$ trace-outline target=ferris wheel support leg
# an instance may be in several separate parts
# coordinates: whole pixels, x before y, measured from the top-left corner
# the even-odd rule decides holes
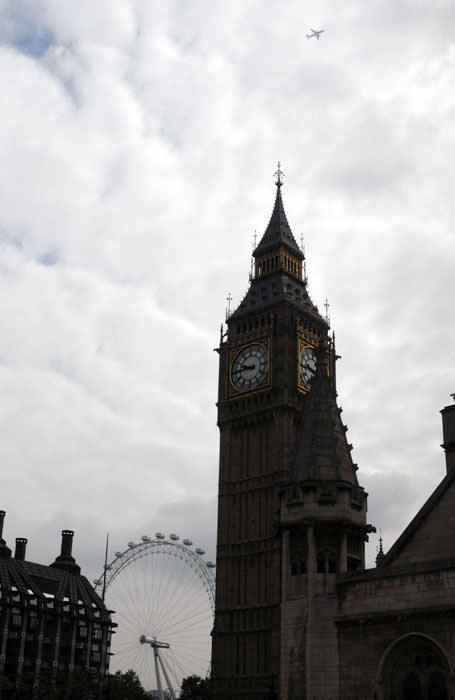
[[[169,692],[171,696],[171,700],[176,700],[176,697],[171,683],[163,660],[159,654],[158,658],[165,678]]]
[[[161,679],[159,668],[159,663],[160,659],[157,647],[153,647],[154,655],[155,671],[157,684],[157,688],[160,700],[164,700],[164,696],[162,688]]]

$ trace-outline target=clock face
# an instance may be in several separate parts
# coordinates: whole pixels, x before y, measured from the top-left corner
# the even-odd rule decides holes
[[[309,347],[305,347],[300,353],[299,362],[299,366],[300,376],[305,385],[309,388],[313,377],[316,371],[316,356],[313,348]]]
[[[236,356],[231,367],[231,378],[232,382],[237,389],[244,391],[254,388],[261,384],[268,372],[269,364],[267,348],[260,344],[251,344],[242,349]]]

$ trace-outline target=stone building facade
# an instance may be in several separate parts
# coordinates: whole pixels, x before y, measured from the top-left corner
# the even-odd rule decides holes
[[[454,632],[455,600],[455,493],[453,461],[455,441],[455,403],[442,410],[446,457],[447,475],[385,556],[379,557],[376,568],[351,575],[339,576],[337,583],[338,611],[335,621],[338,631],[341,664],[340,669],[340,685],[343,696],[365,698],[373,697],[379,700],[398,699],[447,700],[454,697],[455,636]]]
[[[216,607],[213,637],[212,669],[215,700],[261,700],[447,700],[453,697],[453,672],[455,653],[452,612],[455,607],[455,537],[450,536],[455,515],[454,466],[455,452],[455,404],[443,410],[447,476],[389,552],[379,555],[377,568],[365,570],[364,546],[374,528],[367,523],[367,495],[359,483],[337,401],[335,340],[329,331],[328,319],[320,313],[308,294],[303,255],[288,224],[281,195],[281,172],[278,168],[276,198],[270,222],[255,251],[250,286],[242,302],[227,319],[227,329],[221,331],[218,412],[220,454]]]

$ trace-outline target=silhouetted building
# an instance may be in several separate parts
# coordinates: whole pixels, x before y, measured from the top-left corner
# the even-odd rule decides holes
[[[337,401],[335,336],[329,334],[329,322],[309,298],[304,270],[304,254],[295,241],[284,211],[281,193],[281,173],[278,168],[276,200],[268,227],[253,253],[254,263],[250,286],[242,302],[227,319],[227,332],[221,331],[218,412],[220,452],[216,603],[212,664],[216,700],[279,698],[283,700],[446,700],[453,695],[453,672],[455,668],[455,538],[451,535],[455,518],[455,405],[443,410],[448,475],[387,555],[380,549],[377,568],[365,570],[365,543],[373,529],[366,521],[367,495],[359,483]]]
[[[26,539],[17,537],[14,557],[2,536],[5,511],[0,511],[0,676],[3,680],[4,689],[0,693],[1,698],[17,697],[10,688],[20,689],[23,697],[32,697],[32,690],[42,698],[52,686],[64,687],[73,673],[84,670],[101,684],[108,671],[110,642],[113,625],[109,612],[86,578],[80,574],[80,568],[72,555],[73,532],[68,530],[62,532],[61,553],[50,566],[33,563],[26,560]]]

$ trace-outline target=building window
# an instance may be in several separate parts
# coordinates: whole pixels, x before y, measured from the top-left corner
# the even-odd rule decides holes
[[[306,562],[303,557],[303,555],[296,554],[291,560],[291,575],[294,576],[304,574],[306,573]]]
[[[384,683],[385,697],[397,700],[448,700],[448,686],[449,670],[447,662],[440,649],[429,640],[419,635],[409,635],[393,648],[387,658],[384,667]]]
[[[428,700],[447,700],[448,695],[447,690],[447,685],[445,675],[440,669],[436,669],[430,672],[427,683],[427,696]]]
[[[318,552],[317,559],[317,573],[327,574],[331,574],[336,573],[337,569],[336,558],[336,554],[333,550],[327,549],[323,549]]]
[[[360,554],[361,550],[361,541],[360,537],[353,535],[348,534],[347,537],[347,548],[349,552],[356,553]]]
[[[348,556],[347,559],[347,571],[355,571],[360,569],[361,567],[361,561],[353,557]]]
[[[28,626],[30,630],[36,630],[39,626],[39,619],[37,613],[29,612],[29,617]]]
[[[403,685],[403,700],[421,700],[421,685],[419,675],[416,671],[410,669],[406,674],[404,678]]]

